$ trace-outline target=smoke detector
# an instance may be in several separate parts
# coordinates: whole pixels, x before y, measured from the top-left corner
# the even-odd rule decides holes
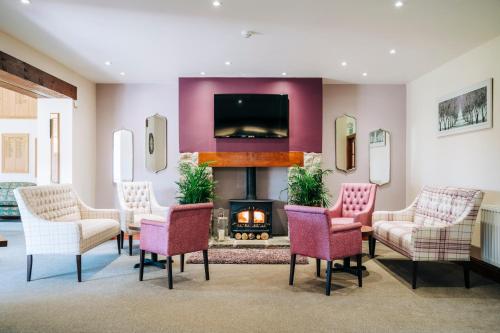
[[[255,35],[256,33],[255,31],[247,30],[242,30],[241,32],[241,36],[245,38],[249,38]]]

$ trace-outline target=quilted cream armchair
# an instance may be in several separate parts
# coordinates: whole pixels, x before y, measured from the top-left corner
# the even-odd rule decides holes
[[[392,212],[377,211],[373,213],[372,220],[373,229],[372,248],[374,253],[376,240],[407,257],[411,259],[413,264],[412,288],[416,288],[418,261],[455,261],[462,262],[464,269],[465,288],[470,288],[469,268],[471,239],[473,228],[484,194],[479,190],[452,188],[439,188],[425,187],[411,205],[404,210]]]
[[[132,255],[133,235],[137,234],[138,232],[129,228],[130,223],[140,226],[141,220],[145,219],[157,221],[166,221],[168,207],[160,206],[156,200],[151,182],[122,182],[117,184],[118,197],[120,208],[120,217],[121,231],[120,235],[121,241],[121,248],[123,248],[124,238],[124,233],[126,232],[128,236],[129,246],[129,255]]]
[[[26,242],[27,264],[27,281],[31,281],[33,254],[69,254],[76,255],[78,281],[81,282],[81,255],[93,248],[115,237],[118,241],[118,251],[120,255],[119,230],[119,214],[118,210],[94,209],[83,203],[70,185],[49,185],[47,186],[22,187],[14,190],[21,216]]]

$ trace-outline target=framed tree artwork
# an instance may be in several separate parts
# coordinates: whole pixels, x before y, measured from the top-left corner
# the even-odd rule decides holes
[[[490,128],[492,127],[492,78],[486,80],[439,99],[438,104],[438,136],[443,136]]]
[[[9,134],[5,133],[7,134],[2,134],[2,173],[29,173],[29,134],[19,133],[13,134]]]

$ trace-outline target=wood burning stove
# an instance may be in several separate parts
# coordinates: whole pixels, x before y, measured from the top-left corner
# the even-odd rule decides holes
[[[272,231],[272,200],[262,200],[256,199],[256,167],[247,167],[246,184],[246,199],[235,199],[229,200],[230,204],[230,232],[232,237],[246,239],[261,238],[265,239],[271,235]]]

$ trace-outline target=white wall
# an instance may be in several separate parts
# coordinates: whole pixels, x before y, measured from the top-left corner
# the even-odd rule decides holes
[[[410,202],[424,185],[449,186],[456,186],[481,189],[486,192],[485,203],[493,203],[500,204],[500,36],[479,47],[470,51],[415,80],[407,84],[407,121],[406,202]],[[437,100],[441,97],[484,80],[493,77],[493,128],[474,132],[438,138],[436,134],[437,108]],[[479,245],[479,232],[474,235],[474,245]]]
[[[391,178],[390,183],[379,187],[377,192],[376,205],[376,210],[397,210],[403,208],[405,204],[405,111],[406,97],[404,85],[365,85],[343,84],[331,84],[323,86],[323,168],[332,169],[333,173],[327,177],[326,183],[332,195],[332,203],[334,203],[338,195],[341,183],[348,182],[369,182],[369,132],[381,128],[391,132]],[[355,117],[357,121],[356,149],[357,165],[355,170],[346,174],[336,169],[335,156],[335,119],[345,114]]]
[[[31,182],[36,183],[35,170],[35,140],[38,134],[37,127],[37,119],[0,119],[0,134],[13,133],[29,133],[29,173],[2,173],[0,168],[0,182]],[[2,145],[0,142],[0,156],[2,156]],[[1,163],[1,157],[0,159],[0,165]]]
[[[97,151],[97,182],[96,205],[103,208],[116,206],[116,189],[113,183],[113,173],[112,152],[113,132],[118,129],[129,129],[133,131],[134,147],[134,181],[152,181],[157,199],[162,205],[170,205],[177,202],[175,198],[177,187],[175,183],[179,177],[177,168],[179,159],[178,82],[174,84],[97,84],[97,138],[98,142]],[[167,118],[167,168],[157,173],[148,171],[145,166],[145,119],[157,113]]]
[[[96,127],[95,84],[49,57],[41,53],[7,34],[0,32],[0,48],[2,51],[41,69],[63,80],[76,86],[78,90],[78,95],[77,106],[73,112],[73,140],[72,145],[74,153],[72,166],[73,184],[83,200],[92,205],[95,203],[96,161]]]

